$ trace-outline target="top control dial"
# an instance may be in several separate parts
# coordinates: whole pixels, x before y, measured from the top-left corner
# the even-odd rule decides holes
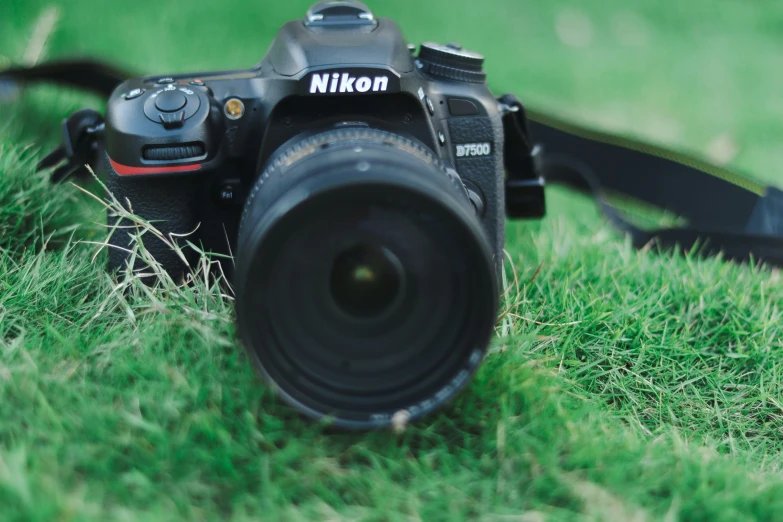
[[[445,45],[427,42],[421,45],[418,58],[422,71],[431,76],[456,81],[475,83],[484,83],[486,79],[486,74],[483,70],[484,57],[480,54],[464,50],[457,44],[452,43]]]

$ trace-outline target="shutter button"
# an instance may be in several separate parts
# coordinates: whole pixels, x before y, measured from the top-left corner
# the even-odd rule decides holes
[[[155,105],[157,109],[163,112],[174,112],[183,108],[187,103],[187,99],[185,95],[177,91],[165,91],[156,98]]]

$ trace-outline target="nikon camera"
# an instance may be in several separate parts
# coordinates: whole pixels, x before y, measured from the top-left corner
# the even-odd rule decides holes
[[[494,97],[487,86],[482,57],[455,44],[410,46],[392,19],[377,19],[365,5],[353,2],[323,2],[311,7],[305,18],[284,24],[261,63],[248,70],[148,77],[124,82],[108,101],[105,130],[105,180],[114,197],[176,242],[185,238],[227,258],[222,264],[234,287],[239,332],[249,354],[266,381],[290,405],[313,419],[327,417],[338,427],[375,428],[416,419],[437,409],[464,387],[483,358],[498,314],[499,278],[503,255],[508,163],[529,164],[530,149],[511,150],[506,141],[509,128],[525,127],[520,106]],[[126,267],[133,241],[125,220],[110,214],[108,223],[117,227],[111,237],[110,264],[115,269]],[[144,235],[144,247],[177,280],[187,276],[188,265],[163,241]],[[542,183],[531,174],[525,190],[517,193],[516,214],[540,218],[544,208]]]

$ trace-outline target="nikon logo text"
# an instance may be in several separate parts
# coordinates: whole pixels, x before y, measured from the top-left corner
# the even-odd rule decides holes
[[[313,94],[348,93],[386,92],[389,85],[389,76],[375,76],[373,79],[367,76],[355,77],[348,73],[334,73],[312,74],[309,92]]]

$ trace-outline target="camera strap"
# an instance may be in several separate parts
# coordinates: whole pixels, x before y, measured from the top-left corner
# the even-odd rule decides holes
[[[635,140],[579,126],[549,115],[526,109],[514,95],[505,95],[498,100],[504,110],[504,127],[506,138],[504,157],[508,175],[506,182],[509,218],[530,216],[526,194],[541,188],[540,178],[591,195],[612,225],[629,236],[636,248],[657,246],[663,250],[675,247],[705,255],[721,254],[736,261],[758,260],[783,267],[783,191],[693,157]],[[47,63],[30,67],[13,68],[0,72],[0,94],[6,89],[13,90],[28,83],[49,82],[89,91],[108,97],[119,83],[136,75],[97,61],[74,60]],[[63,122],[64,144],[40,162],[39,170],[61,165],[52,175],[53,182],[59,182],[80,171],[85,163],[93,165],[102,147],[103,117],[95,111],[84,109],[75,113]],[[619,200],[644,205],[673,214],[685,221],[684,226],[649,230],[635,225],[612,203]]]
[[[592,196],[610,223],[616,228],[630,237],[635,248],[657,247],[663,249],[679,248],[685,252],[694,251],[702,255],[721,255],[736,261],[760,260],[776,266],[783,266],[783,191],[773,186],[766,186],[740,174],[713,165],[694,157],[636,140],[586,128],[543,113],[525,109],[516,97],[507,94],[498,101],[514,110],[507,110],[503,120],[506,137],[506,165],[510,178],[531,179],[522,170],[512,168],[514,160],[507,156],[529,149],[535,160],[535,173],[551,184],[559,184]],[[668,212],[685,221],[683,226],[648,230],[634,224],[612,202],[620,199],[631,205],[641,205]],[[531,144],[539,145],[543,150],[537,151]]]

